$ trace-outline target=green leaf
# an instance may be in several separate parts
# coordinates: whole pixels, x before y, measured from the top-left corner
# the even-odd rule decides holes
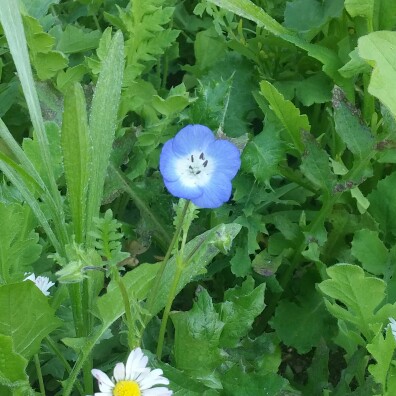
[[[396,32],[384,31],[377,31],[359,38],[358,43],[359,56],[367,61],[373,68],[368,90],[371,94],[379,99],[384,105],[388,107],[395,118],[396,116],[396,58],[387,54],[394,54],[394,48],[396,44]]]
[[[374,378],[376,382],[382,385],[382,389],[385,391],[387,388],[387,379],[390,367],[393,359],[393,355],[396,345],[394,337],[390,328],[386,330],[385,340],[381,332],[376,335],[370,344],[367,345],[367,349],[376,361],[376,363],[368,365],[368,370]]]
[[[363,269],[357,266],[348,264],[338,264],[326,269],[330,279],[322,281],[318,286],[321,291],[325,296],[325,300],[326,306],[330,313],[339,319],[350,323],[356,328],[369,340],[374,336],[373,332],[374,324],[382,324],[383,320],[383,311],[379,313],[378,308],[385,298],[386,283],[382,280],[377,278],[365,276]]]
[[[28,362],[24,357],[14,351],[13,342],[13,338],[0,333],[0,384],[3,384],[13,388],[15,388],[19,386],[28,384],[28,379],[27,375],[25,371]]]
[[[352,18],[359,16],[363,17],[367,19],[372,23],[373,16],[374,10],[374,5],[375,1],[373,0],[345,0],[345,8],[346,10],[350,15]]]
[[[330,19],[340,17],[343,10],[344,0],[326,0],[319,2],[315,0],[295,0],[286,3],[284,26],[291,29],[301,32],[301,33],[320,28],[327,23]]]
[[[274,318],[271,325],[275,330],[282,341],[285,345],[293,347],[301,354],[308,353],[311,349],[319,344],[322,337],[330,336],[331,318],[325,308],[322,297],[316,291],[312,291],[297,303],[299,304],[285,300],[281,300],[277,307]]]
[[[41,247],[38,243],[39,236],[34,231],[34,222],[31,210],[27,205],[23,206],[19,204],[5,204],[0,202],[0,215],[2,227],[2,235],[0,239],[0,284],[9,282],[14,277],[10,276],[14,273],[22,275],[28,270],[28,266],[33,263],[39,258],[41,251]]]
[[[333,96],[334,118],[336,132],[344,142],[349,150],[359,159],[365,159],[372,155],[375,141],[369,128],[360,119],[358,110],[346,100],[344,93],[336,86],[333,91]]]
[[[82,29],[75,26],[69,24],[61,35],[58,42],[56,49],[66,54],[81,52],[85,52],[89,50],[96,49],[99,44],[99,40],[101,37],[101,33],[99,30],[91,31],[86,31]]]
[[[311,130],[307,115],[301,115],[299,109],[291,102],[285,99],[281,93],[270,83],[267,81],[262,81],[260,84],[260,92],[268,101],[272,110],[283,125],[287,133],[286,139],[298,152],[302,153],[304,149],[301,136],[303,131],[307,131]]]
[[[79,64],[79,65],[69,68],[64,72],[59,72],[57,76],[56,84],[58,89],[62,92],[66,91],[68,87],[77,82],[80,82],[82,78],[87,72],[87,68],[83,64]]]
[[[241,225],[232,223],[230,224],[221,224],[202,234],[196,237],[185,245],[185,258],[190,257],[184,268],[178,285],[176,291],[176,295],[187,284],[198,275],[203,275],[206,271],[206,267],[219,252],[219,250],[215,245],[218,239],[229,238],[233,240],[241,229]],[[176,261],[173,256],[168,262],[163,274],[156,298],[152,305],[150,312],[153,315],[157,314],[165,305],[174,277],[176,270]]]
[[[48,299],[34,283],[30,281],[0,286],[0,305],[2,308],[0,312],[0,333],[12,337],[15,352],[28,359],[38,352],[43,338],[60,325],[60,320],[54,316],[54,310],[49,306]]]
[[[225,292],[223,303],[214,305],[220,316],[220,320],[225,324],[221,335],[220,346],[224,348],[229,348],[236,347],[241,339],[247,335],[251,329],[254,319],[264,310],[265,306],[264,302],[265,282],[254,289],[254,278],[248,277],[243,283],[241,287],[229,289]]]
[[[242,169],[246,172],[251,172],[257,180],[264,183],[268,183],[271,177],[278,173],[278,165],[285,155],[286,148],[280,137],[280,129],[279,122],[271,122],[268,116],[263,131],[252,139],[246,146],[242,154]]]
[[[387,249],[380,238],[377,231],[372,231],[367,229],[363,229],[356,232],[353,239],[351,253],[356,258],[362,263],[363,268],[373,274],[378,275],[384,274],[385,273],[389,254]]]
[[[173,312],[170,316],[174,325],[175,329],[174,358],[175,356],[176,367],[186,372],[196,378],[202,378],[203,381],[206,376],[213,375],[213,371],[220,365],[224,358],[221,355],[219,345],[221,333],[224,326],[213,306],[211,298],[205,289],[198,294],[198,300],[189,312]]]
[[[52,51],[48,53],[39,53],[35,56],[34,65],[36,69],[37,75],[40,80],[46,80],[51,78],[55,76],[58,72],[66,67],[68,63],[67,59],[61,52],[57,51]]]
[[[92,157],[90,171],[91,175],[88,186],[87,225],[87,230],[91,231],[93,218],[98,216],[102,197],[105,178],[114,139],[119,105],[124,64],[124,47],[122,34],[119,30],[114,36],[110,47],[107,56],[102,63],[101,72],[96,86],[93,98],[89,124],[92,146],[92,153],[96,153]]]
[[[239,396],[248,396],[269,395],[273,396],[277,395],[288,394],[291,396],[300,394],[296,392],[290,392],[286,393],[288,388],[288,381],[275,373],[271,373],[264,375],[253,373],[248,373],[239,365],[235,365],[224,374],[222,378],[222,382],[224,390],[224,394]]]
[[[85,97],[81,85],[74,83],[67,92],[64,99],[64,109],[61,136],[61,143],[66,181],[67,189],[67,193],[73,224],[73,228],[77,243],[82,243],[85,237],[86,225],[87,188],[89,177],[89,166],[91,158],[91,144],[88,126]]]
[[[329,196],[332,192],[336,179],[334,174],[330,168],[330,158],[326,151],[321,148],[319,144],[311,134],[307,132],[303,132],[303,139],[305,150],[302,158],[302,162],[300,167],[302,172],[315,186],[320,188]]]
[[[199,68],[202,71],[211,67],[218,62],[221,57],[225,56],[227,46],[223,39],[220,38],[218,34],[212,26],[210,29],[202,31],[197,33],[194,44],[194,51],[196,59],[196,64]],[[211,48],[210,52],[207,48]]]
[[[28,14],[35,18],[40,18],[46,15],[50,6],[53,4],[57,4],[61,1],[59,0],[21,0],[25,7]]]
[[[385,234],[385,240],[390,238],[391,235],[396,236],[396,203],[394,195],[394,188],[396,181],[396,173],[394,172],[378,182],[376,189],[371,192],[368,196],[370,203],[369,211],[378,223],[380,230]]]

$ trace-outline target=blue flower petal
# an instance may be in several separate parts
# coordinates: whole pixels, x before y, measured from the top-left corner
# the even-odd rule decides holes
[[[239,169],[241,165],[240,153],[238,148],[233,144],[226,140],[217,140],[208,146],[205,152],[207,156],[215,159],[216,163],[216,168],[215,173],[221,172],[227,176],[230,180],[234,178]]]
[[[219,207],[230,199],[232,189],[232,185],[230,179],[226,175],[219,173],[221,174],[216,174],[216,177],[212,178],[211,182],[206,186],[202,187],[203,193],[202,195],[195,198],[190,198],[195,205],[201,208],[215,208]]]
[[[181,176],[176,173],[176,169],[175,162],[177,161],[178,157],[174,155],[173,148],[173,138],[172,140],[167,141],[163,147],[160,156],[160,171],[164,179],[170,181],[177,181]]]
[[[197,124],[195,125],[189,125],[181,129],[176,135],[173,140],[173,150],[176,155],[182,156],[189,155],[193,152],[196,151],[200,152],[205,150],[208,146],[215,141],[215,137],[212,131],[208,127],[201,125]]]
[[[173,195],[180,198],[188,199],[192,200],[201,196],[203,192],[201,187],[195,186],[196,185],[191,186],[187,186],[183,184],[180,180],[172,181],[164,179],[164,183],[169,192]]]

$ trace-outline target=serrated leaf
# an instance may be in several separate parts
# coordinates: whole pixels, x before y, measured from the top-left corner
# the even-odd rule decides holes
[[[38,352],[42,339],[60,325],[60,320],[56,318],[54,310],[49,306],[48,299],[34,283],[30,281],[25,282],[0,286],[0,305],[2,308],[0,311],[0,333],[11,337],[13,341],[14,349],[17,353],[28,359]]]
[[[28,379],[27,375],[25,371],[27,366],[28,361],[22,356],[14,351],[13,342],[13,338],[0,333],[0,384],[7,385],[13,387],[21,386],[23,383],[28,384]]]
[[[394,337],[390,328],[386,330],[385,340],[381,332],[376,335],[370,344],[367,345],[367,349],[376,361],[376,363],[368,365],[368,370],[372,375],[377,383],[381,384],[383,390],[385,391],[387,388],[387,379],[393,356],[394,350],[396,346]]]
[[[347,101],[344,94],[340,88],[335,87],[333,91],[333,96],[334,118],[336,132],[344,142],[349,150],[359,159],[363,159],[370,156],[373,151],[375,141],[369,128],[363,122],[360,118],[358,110],[351,104]]]
[[[353,324],[367,339],[373,338],[373,325],[383,322],[382,313],[377,312],[378,308],[383,301],[385,296],[386,284],[383,280],[377,278],[365,276],[363,269],[357,266],[348,264],[338,264],[326,269],[330,279],[326,280],[317,285],[326,298],[326,305],[329,311],[337,318]]]
[[[303,153],[303,145],[301,136],[303,131],[310,131],[310,124],[306,115],[301,115],[299,109],[291,102],[285,99],[281,93],[270,83],[267,81],[262,81],[260,84],[260,93],[266,98],[269,103],[271,108],[274,112],[284,127],[287,133],[286,139],[298,152]]]
[[[380,229],[384,234],[386,240],[392,235],[396,236],[396,201],[394,195],[394,188],[396,181],[396,173],[394,172],[378,182],[377,187],[368,196],[370,203],[369,211],[378,223]]]
[[[351,252],[355,258],[357,258],[362,264],[363,268],[373,274],[378,275],[384,274],[385,273],[389,254],[387,249],[379,237],[378,232],[365,229],[363,229],[356,232],[353,239]]]
[[[72,53],[83,52],[98,48],[99,40],[101,36],[101,32],[97,30],[91,31],[86,31],[82,29],[72,25],[68,24],[65,30],[60,37],[57,45],[56,49],[66,54]]]
[[[29,207],[18,204],[8,204],[0,203],[0,215],[2,227],[2,232],[0,240],[0,284],[10,282],[13,273],[23,274],[28,269],[28,265],[34,263],[39,257],[42,249],[38,242],[38,235],[34,231],[34,222],[32,217],[32,213]]]
[[[333,189],[336,179],[330,168],[330,158],[326,151],[321,148],[318,143],[312,135],[306,132],[302,133],[305,150],[302,157],[301,170],[306,177],[317,187],[323,190],[328,195],[330,195]]]
[[[285,345],[293,347],[301,354],[308,353],[314,347],[318,345],[322,337],[329,335],[329,331],[331,318],[326,310],[321,296],[317,292],[313,291],[297,304],[283,299],[278,305],[271,325],[275,330],[282,341]]]
[[[278,164],[284,157],[286,153],[286,148],[279,135],[280,133],[280,129],[277,122],[272,122],[268,120],[265,125],[263,131],[252,139],[246,146],[242,154],[242,169],[246,172],[252,172],[255,178],[259,181],[264,183],[268,183],[271,177],[278,173]]]
[[[170,315],[175,328],[175,337],[174,352],[176,367],[187,372],[194,377],[203,379],[210,374],[220,365],[223,360],[221,355],[219,346],[220,338],[224,323],[220,320],[219,315],[215,310],[210,296],[206,290],[202,290],[198,296],[198,300],[189,312],[175,312]]]
[[[214,305],[220,316],[220,320],[225,324],[221,335],[220,346],[226,348],[236,347],[241,339],[246,336],[251,329],[254,320],[265,308],[264,298],[265,286],[265,282],[254,289],[254,282],[253,278],[249,277],[243,283],[241,287],[229,289],[225,292],[223,303]]]

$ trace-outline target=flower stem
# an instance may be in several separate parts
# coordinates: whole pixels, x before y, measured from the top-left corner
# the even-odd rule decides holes
[[[126,319],[127,323],[128,331],[128,345],[131,350],[137,347],[136,341],[132,331],[134,327],[134,325],[128,293],[124,283],[123,279],[120,275],[118,270],[114,265],[112,268],[112,275],[114,280],[116,281],[121,293],[124,305]]]
[[[182,272],[185,267],[184,258],[184,248],[186,243],[188,230],[188,226],[184,231],[181,245],[180,249],[177,254],[176,261],[176,271],[172,285],[170,290],[161,323],[156,353],[159,360],[160,358],[161,360],[164,341],[165,333],[170,311],[175,297],[177,292],[177,288]]]
[[[38,354],[34,354],[34,359],[36,370],[39,383],[40,393],[44,396],[46,395],[43,379],[42,374],[39,357]]]
[[[176,294],[177,287],[183,270],[183,266],[177,265],[176,271],[172,285],[170,291],[166,305],[164,311],[161,323],[159,335],[158,340],[157,349],[156,353],[159,360],[160,358],[161,360],[164,341],[165,333],[171,307]]]
[[[150,316],[152,308],[158,293],[160,282],[168,261],[170,257],[175,245],[178,240],[183,224],[186,213],[189,206],[190,202],[191,201],[187,200],[183,208],[183,210],[178,223],[177,223],[175,232],[172,239],[162,264],[154,279],[153,292],[149,295],[147,303],[147,310]],[[149,317],[144,321],[146,325],[151,318]]]

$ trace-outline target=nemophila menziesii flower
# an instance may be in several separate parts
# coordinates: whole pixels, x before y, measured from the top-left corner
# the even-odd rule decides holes
[[[34,282],[36,286],[40,289],[45,296],[47,296],[50,294],[48,290],[51,287],[56,283],[51,282],[48,277],[42,276],[38,276],[36,277],[34,273],[32,273],[23,280],[25,281],[29,280],[33,282]]]
[[[152,370],[147,367],[148,357],[144,355],[140,348],[136,348],[130,354],[125,365],[122,363],[117,363],[114,369],[112,380],[103,372],[97,369],[92,369],[92,374],[98,381],[100,392],[95,393],[94,396],[169,396],[174,393],[166,387],[156,387],[156,385],[169,385],[169,380],[162,376],[163,373],[161,369],[156,369]]]
[[[165,143],[160,156],[160,170],[166,187],[171,194],[177,197],[191,200],[197,206],[201,208],[217,208],[230,199],[232,188],[231,181],[239,170],[241,163],[239,149],[229,141],[221,139],[217,139],[208,127],[201,125],[188,125],[180,130],[175,137]]]

